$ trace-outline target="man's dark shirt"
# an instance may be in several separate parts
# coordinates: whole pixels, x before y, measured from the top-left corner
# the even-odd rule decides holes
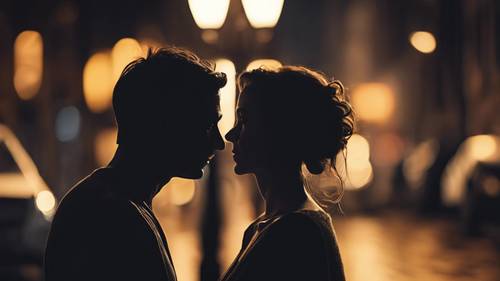
[[[132,280],[154,280],[175,281],[176,277],[166,239],[160,225],[147,204],[136,200],[132,200],[127,196],[116,195],[112,190],[119,190],[118,182],[109,168],[99,169],[76,185],[64,198],[60,204],[54,218],[48,240],[45,257],[45,281]]]

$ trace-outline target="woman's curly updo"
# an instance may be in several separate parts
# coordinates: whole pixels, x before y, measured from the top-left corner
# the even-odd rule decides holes
[[[329,81],[322,73],[300,66],[284,66],[274,69],[261,68],[250,71],[244,72],[239,76],[238,85],[241,93],[245,88],[251,87],[258,100],[259,110],[272,136],[270,139],[287,160],[292,160],[305,165],[311,174],[320,174],[326,169],[336,171],[335,167],[337,155],[346,148],[347,141],[353,133],[354,125],[354,119],[352,107],[346,99],[344,87],[340,81],[336,80]]]
[[[337,154],[345,148],[348,140],[352,134],[354,125],[353,111],[345,96],[345,90],[341,82],[337,80],[329,81],[323,74],[301,66],[285,66],[275,69],[261,68],[242,73],[238,78],[240,92],[249,86],[256,88],[255,93],[262,102],[259,103],[261,113],[269,124],[281,145],[287,148],[284,152],[304,163],[312,174],[319,174],[325,169],[325,165],[334,165]]]

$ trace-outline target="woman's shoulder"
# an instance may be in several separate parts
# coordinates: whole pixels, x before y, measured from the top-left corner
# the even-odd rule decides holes
[[[335,239],[333,233],[328,215],[320,211],[310,210],[301,210],[283,215],[268,226],[267,236],[267,240],[275,241],[278,243],[304,243],[304,241],[314,241],[315,243],[327,241]]]
[[[322,211],[316,210],[297,210],[299,211],[292,212],[282,216],[282,217],[275,222],[276,227],[285,229],[290,228],[296,229],[299,228],[309,230],[320,230],[326,228],[330,228],[330,220],[329,216]]]

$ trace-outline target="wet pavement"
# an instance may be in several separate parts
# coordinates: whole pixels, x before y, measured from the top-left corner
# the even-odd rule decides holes
[[[371,216],[365,215],[346,216],[335,219],[334,224],[344,262],[347,280],[352,281],[370,280],[374,281],[389,280],[408,281],[413,280],[440,281],[474,280],[487,281],[500,281],[500,247],[494,243],[491,238],[479,237],[466,237],[460,233],[457,223],[449,218],[418,218],[414,215],[393,211]]]

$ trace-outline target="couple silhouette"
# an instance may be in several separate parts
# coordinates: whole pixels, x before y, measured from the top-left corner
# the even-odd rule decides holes
[[[46,249],[45,264],[45,281],[132,280],[177,280],[166,237],[151,208],[152,199],[172,177],[199,179],[203,174],[202,169],[214,155],[215,151],[224,149],[224,142],[217,125],[221,117],[218,91],[227,83],[225,73],[214,72],[214,66],[187,50],[170,47],[148,52],[147,56],[133,61],[125,68],[113,91],[113,107],[118,126],[117,151],[108,166],[98,169],[75,185],[63,198],[54,217]],[[239,94],[235,124],[225,137],[233,146],[236,174],[255,174],[261,194],[265,201],[265,213],[256,219],[245,231],[241,250],[221,280],[227,281],[238,280],[345,280],[339,251],[330,218],[320,205],[320,200],[304,187],[303,166],[313,175],[334,169],[336,155],[344,149],[353,131],[353,116],[351,108],[344,98],[344,88],[339,81],[329,81],[320,73],[300,66],[284,66],[273,70],[262,68],[242,73],[238,78]]]

